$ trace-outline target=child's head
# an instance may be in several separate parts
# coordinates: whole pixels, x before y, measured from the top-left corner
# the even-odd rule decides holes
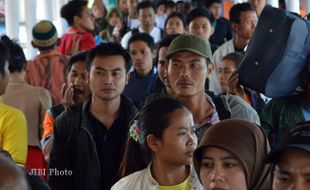
[[[130,128],[129,141],[126,150],[124,159],[121,168],[121,175],[127,175],[135,171],[143,169],[149,164],[151,160],[155,160],[169,164],[180,165],[187,165],[191,164],[193,152],[196,146],[196,137],[194,133],[194,121],[192,113],[182,104],[176,100],[171,98],[160,98],[146,105],[136,117],[132,123]]]
[[[236,71],[238,67],[242,57],[240,54],[236,53],[231,53],[223,57],[222,61],[220,63],[217,67],[217,76],[221,89],[226,92],[227,90],[228,92],[228,81],[232,74]]]
[[[51,21],[45,20],[43,20],[34,25],[34,26],[32,30],[32,46],[39,49],[39,51],[49,50],[54,49],[58,42],[58,34],[56,28]]]

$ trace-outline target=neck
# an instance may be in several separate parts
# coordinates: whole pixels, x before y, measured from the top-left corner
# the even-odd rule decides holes
[[[14,80],[12,81],[17,80],[22,80],[23,81],[24,80],[25,72],[21,71],[22,72],[18,72],[10,73],[10,80]]]
[[[241,37],[237,35],[236,36],[236,37],[234,41],[235,47],[239,49],[244,49],[248,44],[250,40],[251,39],[246,39]]]
[[[149,34],[152,30],[153,30],[154,26],[150,28],[144,28],[141,24],[141,28],[144,32]]]
[[[118,115],[121,102],[121,98],[119,97],[115,98],[111,100],[105,100],[101,98],[94,95],[93,94],[91,102],[90,111],[93,115],[107,127],[109,128]]]
[[[205,96],[205,95],[204,91],[200,93],[193,96],[187,97],[176,97],[176,99],[183,103],[193,114],[196,120],[196,123],[201,124],[208,116],[214,112],[214,108],[212,107],[211,103],[208,102]]]
[[[152,70],[152,68],[145,70],[139,70],[141,71],[136,70],[136,71],[139,76],[143,76],[144,77],[149,75],[149,74]]]
[[[153,177],[160,185],[165,186],[171,186],[179,184],[183,182],[188,176],[190,172],[190,170],[188,166],[184,165],[180,166],[181,165],[173,165],[162,162],[157,159],[154,159],[151,168],[151,172]]]
[[[74,24],[73,27],[75,28],[80,32],[88,32],[88,31],[76,24]]]

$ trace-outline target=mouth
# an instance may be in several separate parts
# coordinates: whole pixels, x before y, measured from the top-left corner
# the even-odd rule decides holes
[[[193,83],[191,81],[187,80],[184,80],[177,82],[177,85],[183,87],[181,86],[187,87],[193,85]]]
[[[212,190],[226,190],[224,188],[216,187],[214,188],[210,189]]]

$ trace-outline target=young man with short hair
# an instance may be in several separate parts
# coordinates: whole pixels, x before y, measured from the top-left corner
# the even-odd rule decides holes
[[[247,3],[238,3],[233,6],[230,10],[229,14],[230,16],[230,20],[232,28],[235,33],[234,38],[221,45],[218,49],[214,52],[212,62],[215,66],[219,64],[222,58],[226,55],[230,53],[237,52],[243,54],[245,53],[245,47],[248,45],[256,27],[258,19],[256,14],[251,4]],[[210,79],[209,90],[213,92],[217,95],[224,92],[220,90],[218,82],[215,73]]]
[[[209,0],[205,1],[205,7],[211,12],[215,19],[213,23],[214,32],[211,36],[210,38],[210,42],[214,48],[213,51],[213,52],[220,46],[224,43],[232,38],[232,30],[230,24],[230,23],[226,18],[222,17],[223,3],[223,1],[221,0]]]
[[[155,21],[156,13],[155,8],[152,2],[148,1],[141,1],[143,2],[139,2],[137,6],[138,18],[140,21],[140,26],[137,28],[135,28],[128,32],[124,35],[121,41],[121,45],[126,49],[128,48],[128,42],[132,35],[139,32],[142,33],[148,33],[153,39],[156,44],[160,40],[163,33],[159,28],[155,26]]]
[[[128,72],[130,68],[130,56],[119,44],[113,43],[102,43],[89,52],[87,59],[89,74],[89,84],[92,95],[81,104],[75,105],[67,108],[56,120],[54,136],[54,141],[50,157],[50,171],[49,183],[53,189],[62,190],[72,189],[79,190],[89,190],[110,189],[113,184],[119,179],[117,175],[124,152],[124,148],[128,138],[129,124],[137,112],[137,110],[131,102],[122,94],[125,86],[129,78]],[[57,171],[67,172],[66,175],[58,176]]]
[[[275,165],[274,177],[273,182],[273,190],[306,190],[310,189],[310,184],[309,180],[310,172],[310,121],[307,122],[299,123],[289,131],[281,143],[274,149],[271,152],[267,157],[267,162]]]
[[[95,24],[94,19],[87,5],[88,1],[70,1],[61,8],[61,17],[65,19],[70,27],[68,30],[61,38],[60,46],[58,48],[59,52],[64,55],[73,55],[81,51],[85,51],[95,47],[96,43],[92,34],[95,28]]]
[[[149,34],[145,33],[136,33],[129,39],[128,46],[134,70],[130,73],[130,77],[128,83],[125,88],[124,92],[133,102],[138,108],[141,108],[145,101],[148,95],[160,90],[163,85],[161,83],[158,77],[157,70],[153,63],[153,59],[155,56],[155,45],[153,39]]]

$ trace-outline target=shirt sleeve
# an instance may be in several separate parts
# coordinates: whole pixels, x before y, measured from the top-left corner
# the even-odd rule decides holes
[[[10,153],[14,161],[18,164],[24,166],[25,162],[26,164],[28,142],[27,135],[27,125],[25,117],[23,113],[18,111],[17,111],[10,115],[10,116],[7,120],[2,136],[3,136],[3,144],[2,148]]]
[[[85,32],[82,37],[80,44],[80,50],[82,51],[89,50],[95,47],[96,45],[95,39],[94,38],[90,33],[86,32]]]

